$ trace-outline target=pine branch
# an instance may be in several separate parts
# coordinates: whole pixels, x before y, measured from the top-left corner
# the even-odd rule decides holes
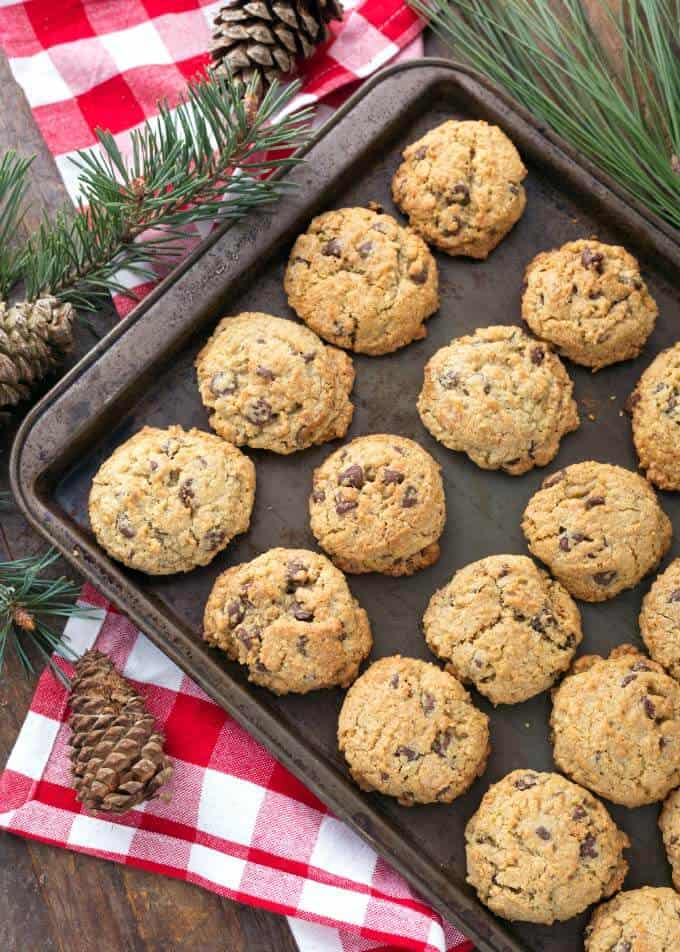
[[[55,618],[86,617],[91,616],[91,609],[74,604],[79,590],[77,585],[65,578],[46,578],[42,575],[58,557],[58,552],[51,550],[41,556],[24,558],[8,562],[0,562],[0,673],[8,645],[14,649],[26,673],[34,673],[33,664],[27,650],[28,643],[32,644],[46,661],[63,684],[68,680],[58,666],[54,664],[51,655],[55,651],[72,660],[76,657],[70,648],[64,635],[57,633],[50,627],[49,620]]]
[[[310,109],[286,115],[276,123],[273,118],[288,106],[298,87],[295,83],[283,90],[273,85],[258,105],[254,82],[247,87],[227,77],[210,76],[190,87],[186,97],[174,111],[163,104],[159,116],[132,134],[132,154],[129,160],[122,155],[111,133],[99,131],[100,151],[79,153],[75,162],[80,171],[81,198],[76,212],[64,210],[51,221],[45,220],[29,244],[25,269],[28,300],[48,293],[84,309],[95,309],[110,292],[129,294],[115,276],[122,268],[131,271],[139,281],[154,279],[153,262],[182,254],[181,240],[191,222],[236,220],[255,208],[274,202],[287,187],[286,181],[270,175],[299,163],[300,158],[283,154],[282,149],[294,149],[308,140]]]
[[[27,176],[34,157],[21,158],[12,150],[8,150],[0,159],[0,299],[5,299],[11,288],[20,278],[24,257],[23,249],[20,250],[16,242],[16,233],[24,214],[24,200],[27,188]]]
[[[680,51],[678,47],[679,0],[623,0],[616,14],[605,0],[600,0],[603,11],[610,20],[616,40],[616,58],[603,46],[591,25],[581,0],[564,0],[558,5],[539,0],[507,0],[495,4],[484,0],[408,0],[426,18],[455,54],[503,87],[644,204],[675,227],[680,227]]]

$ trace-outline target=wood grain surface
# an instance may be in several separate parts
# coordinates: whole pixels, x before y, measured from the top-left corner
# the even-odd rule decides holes
[[[175,949],[193,952],[293,952],[297,948],[284,918],[232,902],[191,884],[0,833],[0,948],[9,952],[44,952],[95,949],[99,952],[170,952]],[[32,208],[24,223],[24,232],[32,228],[44,212],[50,213],[68,201],[55,164],[40,137],[24,97],[11,75],[4,56],[0,51],[0,151],[13,146],[25,154],[36,153],[30,192]],[[4,765],[28,709],[35,682],[24,678],[14,657],[10,653],[0,685],[0,768]],[[45,543],[14,510],[0,515],[0,559],[18,557],[45,551]],[[112,308],[96,317],[93,332],[79,326],[70,363],[82,356],[115,318]],[[0,491],[8,488],[7,463],[15,426],[0,432]],[[434,37],[426,36],[426,52],[430,55],[447,55],[442,43]],[[54,574],[75,574],[65,563],[57,563]],[[587,6],[597,7],[597,0],[585,0]]]

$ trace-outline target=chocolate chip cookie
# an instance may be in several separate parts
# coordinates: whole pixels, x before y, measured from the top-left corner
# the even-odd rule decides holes
[[[643,374],[629,400],[634,440],[641,468],[646,471],[646,478],[661,489],[680,491],[680,342],[658,355]]]
[[[526,557],[515,555],[488,556],[459,570],[447,585],[432,596],[423,620],[425,638],[432,651],[447,664],[447,669],[465,683],[470,682],[495,704],[521,702],[549,688],[560,673],[568,668],[582,636],[579,610],[567,591]]]
[[[99,543],[112,557],[132,568],[154,575],[189,571],[197,566],[208,564],[234,537],[248,530],[255,494],[255,468],[251,461],[235,447],[216,436],[194,429],[185,432],[179,425],[164,429],[145,427],[115,450],[95,474],[89,497],[90,523]]]
[[[522,317],[537,336],[553,344],[560,354],[595,371],[613,363],[637,357],[654,327],[658,309],[641,276],[638,261],[622,247],[605,244],[594,239],[570,241],[558,249],[541,253],[532,260],[525,273],[526,287],[522,301]]]
[[[427,241],[451,255],[463,255],[483,260],[497,246],[523,214],[527,198],[522,184],[527,172],[514,145],[499,128],[482,121],[446,121],[406,148],[403,160],[392,180],[392,192],[395,203],[408,216],[411,226]]]
[[[680,889],[680,789],[676,789],[670,793],[664,802],[659,819],[659,824],[667,857],[672,870],[672,879],[676,889]]]
[[[199,389],[205,406],[212,411],[210,425],[225,439],[237,445],[246,445],[286,454],[344,436],[351,422],[353,409],[349,396],[354,382],[352,359],[342,351],[324,345],[312,331],[295,323],[262,313],[244,313],[222,320],[196,360]]]
[[[652,658],[663,666],[676,680],[680,680],[680,559],[676,559],[656,579],[643,601],[639,621],[642,636]]]
[[[447,346],[437,351],[425,367],[424,384],[418,400],[418,409],[422,422],[434,437],[450,449],[464,452],[482,469],[501,469],[512,475],[521,475],[535,466],[544,466],[557,455],[562,435],[578,428],[579,420],[576,404],[572,397],[573,385],[559,358],[551,352],[549,346],[529,337],[517,326],[492,326],[479,329],[473,334],[455,339]]]
[[[311,528],[319,544],[342,570],[351,573],[377,572],[394,576],[409,575],[434,563],[439,557],[438,539],[443,530],[446,516],[444,490],[439,466],[429,454],[412,439],[385,434],[376,434],[357,438],[328,457],[314,473],[310,506]]]
[[[524,513],[522,528],[531,552],[548,566],[551,572],[575,597],[592,602],[604,601],[637,584],[641,578],[656,567],[670,545],[672,529],[670,521],[659,505],[654,492],[641,476],[618,466],[591,461],[572,465],[549,476],[529,502]]]
[[[368,616],[352,596],[342,573],[323,555],[302,549],[275,548],[246,563],[234,566],[217,578],[206,606],[204,620],[204,640],[224,650],[230,657],[248,668],[249,680],[278,694],[299,693],[336,686],[346,687],[356,678],[360,665],[371,649],[372,640]]]
[[[628,644],[613,650],[607,660],[598,656],[586,656],[577,660],[571,673],[561,683],[554,692],[551,724],[555,764],[568,776],[609,800],[632,808],[662,800],[680,781],[680,685],[663,671],[662,667]]]
[[[353,778],[364,791],[376,791],[395,797],[406,807],[416,803],[451,802],[468,789],[476,777],[483,773],[490,749],[487,716],[474,707],[467,692],[456,679],[433,664],[398,656],[381,659],[370,666],[348,691],[339,716],[338,735],[339,748],[346,758]]]
[[[622,892],[596,909],[585,932],[585,952],[676,952],[680,947],[680,896],[671,888],[646,886],[641,888]]]
[[[408,228],[403,228],[389,215],[366,208],[346,208],[325,213],[313,220],[308,230],[295,242],[285,274],[284,285],[290,305],[304,322],[324,339],[338,346],[369,355],[387,354],[427,334],[423,323],[439,306],[437,265],[424,241]]]
[[[495,913],[507,919],[547,924],[568,919],[580,913],[590,904],[611,895],[620,888],[629,868],[622,851],[630,845],[627,836],[617,828],[602,804],[587,791],[557,774],[521,769],[510,773],[488,790],[466,828],[467,881],[475,888],[481,901]]]

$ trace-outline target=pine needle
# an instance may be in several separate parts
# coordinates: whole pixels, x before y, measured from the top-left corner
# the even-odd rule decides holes
[[[655,213],[675,227],[680,227],[680,50],[678,43],[680,0],[622,0],[619,11],[614,13],[606,0],[598,0],[612,26],[617,54],[610,54],[593,29],[581,0],[565,0],[555,5],[542,0],[505,0],[493,4],[485,0],[408,0],[427,19],[456,56],[504,87],[510,94]]]
[[[10,289],[20,278],[24,256],[16,241],[16,234],[24,215],[24,200],[27,188],[27,175],[34,157],[21,158],[12,150],[7,150],[0,159],[0,299],[5,299]]]
[[[288,104],[299,88],[295,83],[283,89],[274,84],[257,106],[253,98],[254,90],[231,79],[212,75],[190,86],[186,96],[175,110],[163,103],[159,115],[132,134],[131,158],[124,157],[111,133],[98,130],[99,151],[80,151],[74,161],[79,168],[81,196],[76,211],[64,210],[50,221],[46,219],[28,245],[25,272],[28,299],[49,293],[82,309],[96,309],[111,292],[132,296],[115,275],[124,268],[140,282],[155,278],[153,263],[180,255],[189,224],[202,221],[232,221],[257,208],[275,201],[288,186],[284,179],[270,176],[302,161],[282,151],[296,148],[308,140],[311,109],[301,110],[272,121]]]

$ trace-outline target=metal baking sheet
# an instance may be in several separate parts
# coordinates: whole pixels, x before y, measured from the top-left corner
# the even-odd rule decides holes
[[[86,503],[92,474],[113,449],[145,424],[209,427],[194,381],[193,358],[221,315],[255,309],[294,319],[281,288],[285,261],[294,237],[322,210],[377,201],[393,212],[389,185],[403,146],[447,118],[475,117],[498,123],[516,143],[528,167],[528,207],[522,220],[485,263],[439,255],[442,307],[428,323],[428,337],[384,358],[356,356],[355,416],[348,438],[370,432],[392,432],[417,439],[443,466],[449,516],[438,564],[409,578],[350,576],[350,587],[370,615],[375,639],[373,658],[395,653],[431,660],[418,626],[430,595],[460,567],[487,554],[526,551],[520,527],[522,509],[548,471],[588,457],[636,468],[624,401],[653,355],[676,340],[679,309],[680,248],[676,233],[624,201],[611,184],[597,178],[571,152],[475,75],[443,61],[424,60],[388,70],[370,83],[322,130],[309,151],[307,163],[292,174],[301,187],[272,209],[252,217],[212,239],[82,360],[28,417],[17,438],[12,461],[13,488],[28,518],[161,648],[412,882],[419,892],[485,950],[571,952],[579,948],[587,914],[549,928],[503,922],[487,913],[465,882],[463,829],[488,785],[516,767],[551,768],[547,693],[521,705],[494,709],[475,693],[475,702],[490,715],[493,750],[486,774],[455,804],[405,808],[385,797],[363,794],[351,783],[335,742],[336,719],[343,695],[339,690],[279,699],[247,683],[242,669],[201,644],[202,606],[218,573],[275,545],[314,547],[306,510],[312,471],[335,446],[325,445],[286,457],[252,451],[257,470],[257,495],[251,528],[207,567],[183,576],[151,579],[112,562],[96,544],[89,528]],[[565,438],[559,456],[549,467],[518,478],[482,470],[435,442],[420,423],[415,407],[426,359],[455,336],[492,323],[519,323],[521,285],[525,266],[537,252],[574,238],[591,235],[627,246],[637,256],[661,311],[657,326],[643,357],[593,374],[570,365],[582,418],[580,431]],[[582,652],[605,652],[622,641],[639,643],[637,615],[648,581],[608,603],[582,606],[585,637]],[[614,819],[631,836],[629,886],[671,884],[652,806],[634,811],[610,807]],[[664,493],[661,504],[680,527],[680,497]]]

